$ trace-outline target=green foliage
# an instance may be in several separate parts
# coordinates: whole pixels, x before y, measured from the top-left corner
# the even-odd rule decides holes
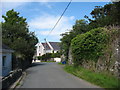
[[[56,57],[60,58],[61,54],[62,53],[56,52],[58,53],[47,53],[41,56],[36,57],[39,59],[37,60],[47,61],[51,59],[52,58],[56,58]]]
[[[18,12],[16,12],[12,9],[13,10],[9,10],[6,14],[6,16],[1,16],[3,17],[5,21],[3,22],[2,23],[2,40],[4,44],[5,44],[14,50],[15,50],[15,53],[16,57],[22,58],[22,60],[25,60],[25,63],[26,61],[28,66],[32,61],[33,56],[35,51],[35,45],[37,44],[38,40],[35,35],[34,32],[29,32],[28,26],[26,20],[26,18],[20,17]]]
[[[109,37],[105,30],[105,28],[97,28],[95,29],[94,29],[84,34],[77,35],[74,39],[72,39],[71,45],[73,57],[75,65],[83,64],[82,63],[82,61],[85,60],[92,60],[97,61],[100,56],[104,53],[103,50],[106,46],[106,42],[108,41],[108,37]]]
[[[93,20],[89,18],[89,17],[85,15],[85,19],[86,17],[89,21],[91,26],[95,28],[97,27],[101,27],[111,25],[120,25],[120,21],[119,16],[120,18],[120,11],[119,13],[120,7],[120,0],[119,2],[115,2],[104,5],[104,7],[100,6],[96,6],[94,9],[94,11],[93,9],[91,13],[90,13],[92,16]]]
[[[104,88],[114,88],[114,90],[116,89],[117,90],[119,87],[120,80],[117,78],[113,76],[106,73],[99,73],[93,72],[87,69],[80,67],[80,66],[76,68],[77,67],[69,66],[68,65],[64,67],[64,70],[78,77],[88,81],[92,83],[100,86]]]
[[[63,64],[62,63],[62,62],[57,63],[60,65],[65,65]]]
[[[51,57],[51,53],[47,53],[41,56],[42,61],[43,60],[46,61],[50,59]]]
[[[119,16],[120,18],[120,11],[119,13],[120,7],[120,0],[119,2],[115,2],[109,3],[103,6],[95,6],[94,10],[92,10],[90,14],[92,15],[92,19],[91,19],[87,16],[84,17],[87,18],[89,22],[88,24],[84,19],[76,20],[75,25],[72,26],[74,27],[70,31],[63,34],[62,33],[61,44],[62,49],[61,47],[63,53],[66,58],[65,60],[68,60],[68,56],[70,47],[72,44],[72,52],[74,60],[74,63],[78,65],[82,63],[83,60],[92,60],[97,61],[98,58],[104,54],[104,50],[102,50],[106,47],[107,43],[108,36],[112,34],[109,34],[104,30],[101,28],[101,30],[95,29],[100,27],[113,26],[120,26],[120,21]],[[115,36],[110,36],[109,39],[114,37]],[[93,29],[95,30],[92,30]]]
[[[71,39],[69,34],[67,33],[63,34],[62,35],[61,42],[60,46],[61,45],[62,52],[65,56],[66,60],[68,59],[69,45],[70,46]]]
[[[52,53],[52,56],[50,57],[55,58],[60,58],[61,54],[61,52],[56,52],[58,53]]]
[[[68,54],[71,42],[71,41],[76,35],[84,33],[90,30],[88,25],[86,21],[83,19],[79,20],[76,20],[76,22],[74,26],[73,25],[73,30],[72,30],[69,32],[67,32],[61,35],[62,36],[61,41],[61,46],[62,52],[65,56],[67,62],[68,58]]]

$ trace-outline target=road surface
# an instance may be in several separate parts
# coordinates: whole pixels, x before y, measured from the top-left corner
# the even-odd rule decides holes
[[[64,71],[62,67],[64,66],[59,65],[56,63],[50,63],[40,62],[36,62],[38,63],[33,63],[31,67],[28,69],[26,71],[27,74],[20,88],[98,88],[100,87],[91,84],[86,81],[85,81],[74,76]]]

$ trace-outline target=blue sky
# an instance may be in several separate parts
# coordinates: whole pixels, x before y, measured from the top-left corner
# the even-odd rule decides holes
[[[42,42],[46,36],[50,31],[53,27],[54,25],[57,21],[60,16],[65,8],[67,6],[68,2],[6,2],[2,3],[2,13],[4,16],[7,11],[12,9],[12,8],[16,11],[20,13],[20,16],[22,16],[27,19],[28,25],[29,25],[29,29],[30,31],[34,31],[39,40],[40,41]],[[85,14],[86,15],[90,17],[90,13],[94,8],[96,6],[104,6],[104,5],[109,2],[72,2],[71,4],[65,13],[61,20],[53,31],[47,38],[48,41],[60,41],[61,36],[59,35],[71,29],[74,24],[77,18],[78,19],[84,19]],[[1,18],[0,20],[2,20]]]

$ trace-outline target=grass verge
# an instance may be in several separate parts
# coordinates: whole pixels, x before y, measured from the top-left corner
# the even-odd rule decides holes
[[[62,62],[57,63],[60,65],[63,65]]]
[[[90,82],[96,85],[100,86],[104,88],[117,88],[115,89],[120,88],[119,86],[120,80],[117,79],[119,78],[114,77],[114,76],[102,73],[99,73],[93,72],[87,69],[80,67],[75,67],[67,65],[64,67],[65,72],[66,70],[67,72],[72,74],[78,77]]]

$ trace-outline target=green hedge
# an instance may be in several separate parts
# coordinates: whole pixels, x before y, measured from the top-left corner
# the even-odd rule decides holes
[[[62,53],[56,52],[58,53],[47,53],[41,56],[38,56],[37,59],[41,60],[46,61],[52,58],[58,58],[56,57],[60,58],[61,54]]]
[[[92,60],[97,61],[100,56],[104,54],[104,50],[107,44],[106,44],[109,38],[109,33],[108,35],[105,28],[95,28],[97,29],[92,29],[92,30],[86,33],[78,35],[74,38],[72,40],[71,44],[72,52],[73,60],[76,66],[77,65],[82,64],[82,61],[85,60]]]

